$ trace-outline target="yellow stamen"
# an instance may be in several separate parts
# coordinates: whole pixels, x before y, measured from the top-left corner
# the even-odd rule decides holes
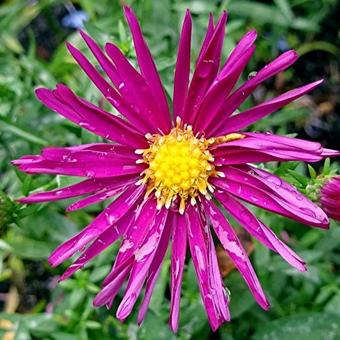
[[[140,175],[145,176],[137,182],[141,184],[147,183],[147,196],[154,190],[157,201],[157,208],[160,209],[164,206],[169,209],[172,204],[177,204],[180,214],[184,213],[186,204],[189,200],[193,206],[196,202],[196,197],[201,194],[210,199],[209,192],[213,192],[214,188],[208,181],[210,176],[223,176],[223,173],[215,170],[214,159],[209,150],[210,146],[242,138],[245,136],[235,133],[220,137],[207,139],[194,134],[190,125],[182,124],[181,120],[178,116],[176,119],[176,127],[172,129],[168,135],[161,135],[157,134],[153,135],[148,134],[145,136],[149,144],[149,148],[142,150],[139,149],[134,152],[143,156],[137,163],[146,163],[149,167]]]

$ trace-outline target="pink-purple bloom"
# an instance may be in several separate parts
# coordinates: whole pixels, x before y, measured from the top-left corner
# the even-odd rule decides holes
[[[334,150],[325,149],[318,143],[266,133],[239,132],[252,124],[312,90],[323,81],[317,81],[287,92],[238,114],[234,113],[261,83],[292,65],[297,59],[296,51],[288,51],[276,58],[239,87],[234,88],[255,50],[256,31],[250,31],[241,39],[225,62],[220,66],[227,14],[223,13],[216,24],[210,15],[207,31],[195,65],[194,73],[190,77],[191,41],[192,25],[190,11],[186,12],[180,38],[174,80],[173,107],[169,107],[163,86],[135,15],[128,6],[124,11],[133,38],[139,69],[134,68],[116,45],[107,42],[104,52],[85,32],[80,33],[104,72],[105,76],[75,47],[68,43],[67,48],[82,69],[120,115],[110,113],[78,96],[64,84],[58,84],[55,90],[40,88],[35,91],[39,100],[71,121],[103,138],[106,142],[66,147],[50,147],[43,149],[41,155],[24,156],[12,162],[21,170],[31,174],[56,174],[86,178],[77,184],[46,192],[35,193],[20,201],[24,203],[44,202],[85,196],[68,207],[67,211],[74,211],[110,198],[116,197],[85,229],[61,245],[50,255],[49,262],[54,268],[80,252],[79,256],[60,278],[65,280],[118,239],[122,239],[121,245],[111,271],[105,279],[101,290],[94,299],[94,306],[110,306],[126,281],[125,292],[116,314],[118,319],[125,320],[131,312],[143,288],[144,295],[139,308],[138,323],[143,322],[169,243],[171,248],[170,311],[170,327],[177,332],[179,320],[181,285],[185,264],[186,253],[190,250],[202,299],[211,326],[214,331],[223,323],[230,320],[227,297],[218,265],[213,238],[214,233],[243,277],[257,302],[264,309],[269,309],[269,303],[248,257],[233,228],[225,216],[225,211],[257,240],[278,254],[291,265],[300,271],[307,270],[304,261],[278,238],[243,202],[245,202],[314,227],[327,228],[329,223],[325,212],[283,180],[251,163],[277,161],[298,161],[315,162],[332,155]]]
[[[329,217],[335,220],[340,221],[340,176],[333,176],[325,182],[320,191],[320,201],[322,209],[324,210]]]

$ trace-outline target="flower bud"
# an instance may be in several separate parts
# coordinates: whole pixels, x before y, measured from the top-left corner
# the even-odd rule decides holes
[[[340,176],[332,176],[329,180],[325,182],[320,191],[320,203],[322,208],[326,213],[327,215],[335,220],[340,221]]]

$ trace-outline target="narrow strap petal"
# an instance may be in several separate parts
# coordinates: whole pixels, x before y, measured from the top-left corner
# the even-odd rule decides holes
[[[223,77],[228,70],[234,63],[238,62],[238,60],[244,56],[244,53],[252,47],[257,37],[257,33],[256,30],[251,30],[245,34],[232,51],[230,55],[227,59],[219,75],[221,77]]]
[[[111,271],[103,281],[103,289],[96,295],[95,302],[96,306],[106,305],[110,308],[122,284],[129,273],[130,273],[135,262],[135,258],[134,254],[141,245],[147,235],[150,226],[154,224],[156,213],[156,202],[152,199],[145,199],[142,203],[136,210],[134,214],[134,217],[130,222],[128,226]],[[117,279],[122,271],[127,274],[117,281]]]
[[[279,177],[275,175],[264,170],[249,166],[249,170],[255,174],[253,175],[251,174],[252,177],[256,177],[269,188],[278,196],[283,199],[292,204],[299,209],[304,210],[308,209],[316,214],[320,216],[325,216],[321,208],[316,205],[294,187]]]
[[[201,48],[199,54],[197,58],[196,65],[202,61],[202,57],[204,54],[209,44],[214,33],[214,18],[212,13],[210,13],[206,32],[204,39],[202,43]]]
[[[136,112],[140,115],[146,126],[149,128],[150,132],[155,132],[159,128],[166,132],[169,130],[167,125],[162,120],[163,115],[160,115],[157,99],[153,95],[150,86],[134,67],[130,63],[117,46],[111,43],[106,43],[105,48],[108,55],[115,64],[122,79],[122,82],[119,87],[120,91],[124,93],[125,89],[128,91],[127,95],[134,100],[132,104],[131,104]]]
[[[208,132],[206,129],[209,125],[216,117],[220,111],[223,104],[225,100],[234,87],[246,65],[247,65],[255,50],[255,46],[251,46],[247,51],[245,51],[241,58],[236,61],[225,71],[222,70],[223,76],[217,76],[215,80],[207,92],[201,104],[197,114],[196,119],[193,125],[195,131]]]
[[[120,320],[125,320],[131,312],[134,305],[140,293],[153,260],[161,238],[165,226],[168,213],[167,209],[163,208],[156,216],[151,226],[150,224],[148,235],[142,244],[134,254],[135,259],[124,296],[117,310],[116,316]]]
[[[217,191],[216,196],[219,201],[223,206],[240,224],[244,228],[252,235],[269,248],[281,255],[283,259],[300,271],[306,271],[305,263],[294,251],[289,248],[280,240],[276,236],[271,230],[260,221],[256,217],[253,213],[229,194]]]
[[[93,242],[73,263],[63,274],[59,279],[59,281],[65,280],[71,276],[75,272],[82,268],[90,261],[99,254],[116,241],[120,237],[124,234],[131,220],[134,216],[133,213],[127,213],[114,224],[97,237]]]
[[[255,50],[254,42],[257,36],[256,31],[254,30],[249,32],[241,39],[227,59],[225,64],[217,76],[204,99],[199,111],[194,125],[197,131],[205,132],[210,123],[214,121],[215,117],[219,112],[223,103],[233,89],[243,70],[252,56]]]
[[[211,136],[215,134],[225,122],[225,118],[229,117],[248,97],[255,89],[256,87],[267,79],[271,77],[284,70],[290,66],[297,60],[298,56],[295,51],[291,50],[284,53],[278,57],[259,71],[254,77],[247,81],[241,86],[231,95],[226,99],[219,114],[214,122],[214,126],[212,126],[208,133],[208,136]]]
[[[217,24],[208,46],[202,54],[197,64],[191,81],[187,98],[183,114],[183,119],[185,123],[193,125],[197,111],[202,100],[206,92],[218,73],[225,31],[225,26],[227,18],[227,13],[223,12],[222,16]]]
[[[93,301],[93,305],[96,307],[101,307],[99,306],[107,305],[108,308],[111,308],[112,303],[121,288],[123,284],[130,272],[132,265],[132,259],[130,262],[125,265],[117,275],[113,278],[111,280],[95,297]]]
[[[139,308],[138,316],[137,320],[139,325],[143,322],[149,305],[152,293],[160,272],[162,263],[166,254],[168,247],[171,234],[173,230],[173,223],[174,215],[169,211],[164,229],[155,255],[149,269],[148,276],[146,280],[144,297]]]
[[[212,275],[217,275],[214,270],[214,263],[211,262],[211,256],[213,256],[210,252],[207,244],[210,240],[206,240],[203,234],[203,226],[197,208],[190,205],[186,208],[185,215],[186,213],[186,221],[188,232],[189,246],[193,261],[202,298],[207,314],[209,322],[213,330],[216,330],[224,321],[228,321],[228,317],[229,313],[225,310],[221,310],[221,298],[218,293],[219,285],[216,285],[216,277],[212,278]],[[219,280],[222,280],[220,275],[218,272]]]
[[[121,81],[119,74],[115,64],[111,63],[110,61],[106,56],[101,49],[91,37],[83,31],[79,31],[82,37],[86,43],[104,71],[115,86],[117,90]]]
[[[135,125],[137,130],[142,131],[143,133],[147,132],[143,129],[143,125],[135,118],[139,115],[133,109],[131,105],[130,100],[127,100],[127,97],[122,97],[117,89],[111,86],[88,60],[79,50],[69,43],[66,43],[67,47],[69,51],[73,57],[77,62],[82,69],[101,92],[106,99],[113,105],[115,109],[128,119]],[[108,68],[107,64],[104,68]],[[92,50],[94,47],[92,44]],[[110,77],[113,77],[112,73]],[[118,85],[118,89],[121,90],[119,87]]]
[[[203,200],[203,203],[207,217],[210,221],[222,245],[245,280],[254,297],[261,307],[267,310],[269,307],[269,303],[264,293],[260,283],[245,250],[232,227],[225,217],[212,201]]]
[[[301,161],[315,162],[323,159],[323,148],[319,143],[307,141],[295,138],[286,137],[286,136],[273,135],[269,133],[243,133],[244,138],[219,145],[212,149],[212,153],[216,159],[216,164],[240,164],[242,159],[246,160],[243,163],[277,160],[288,161],[290,160]],[[260,154],[268,155],[268,160],[265,156],[263,160],[256,160]],[[247,161],[245,156],[249,154],[249,160]],[[240,163],[236,163],[237,159]]]
[[[302,96],[312,90],[323,82],[323,80],[320,80],[309,84],[292,90],[285,93],[281,95],[242,112],[241,113],[226,119],[223,126],[215,133],[218,135],[224,135],[235,131],[235,132],[245,128],[259,120],[276,111],[282,107]]]
[[[102,189],[109,185],[121,180],[123,178],[114,178],[116,179],[108,178],[101,179],[88,179],[72,185],[66,187],[44,192],[35,193],[27,197],[18,200],[23,203],[29,203],[27,204],[52,201],[66,199],[70,198],[84,195],[92,193]]]
[[[158,73],[150,51],[143,37],[143,35],[137,19],[131,8],[127,6],[124,6],[124,13],[130,29],[133,39],[137,58],[140,69],[143,76],[146,80],[152,90],[154,97],[159,101],[160,113],[160,120],[164,123],[165,133],[171,128],[170,114],[165,92],[163,87]]]
[[[80,177],[97,178],[118,177],[129,174],[138,175],[146,168],[140,164],[136,164],[132,161],[120,160],[116,160],[116,162],[102,159],[100,163],[96,162],[89,162],[85,160],[65,161],[52,161],[46,160],[41,157],[38,159],[32,155],[31,159],[26,158],[21,160],[19,159],[16,164],[19,170],[31,174],[52,174],[74,176]]]
[[[69,120],[90,131],[104,138],[112,140],[118,143],[130,146],[134,148],[140,148],[146,145],[146,142],[144,136],[140,134],[129,124],[120,118],[109,113],[76,96],[72,91],[62,84],[58,85],[56,90],[52,91],[48,89],[41,88],[36,90],[36,95],[39,100],[52,110],[59,113]]]
[[[276,213],[287,217],[307,225],[323,228],[327,228],[329,223],[327,216],[321,211],[314,211],[307,208],[303,209],[300,209],[293,204],[281,198],[270,190],[264,189],[246,181],[255,180],[245,173],[237,173],[237,170],[232,170],[230,178],[226,178],[222,180],[213,178],[212,183],[241,199],[254,205],[269,211],[272,211]]]
[[[189,10],[187,10],[183,23],[182,30],[180,38],[175,71],[174,80],[173,102],[174,118],[178,116],[182,118],[182,115],[186,98],[187,97],[189,81],[190,71],[190,63],[191,41],[192,24],[191,17]]]
[[[178,329],[180,306],[180,299],[182,282],[183,274],[185,263],[186,252],[187,246],[187,237],[185,215],[177,215],[176,218],[173,234],[172,246],[171,263],[171,294],[170,315],[169,324],[171,328],[176,333]]]
[[[154,199],[145,199],[142,203],[138,208],[135,215],[135,219],[131,221],[131,223],[123,240],[120,246],[115,262],[111,271],[104,280],[103,283],[104,286],[108,284],[127,262],[132,258],[134,253],[138,248],[145,238],[147,234],[148,228],[154,219],[156,215],[156,203]]]
[[[103,201],[114,197],[118,195],[124,191],[129,187],[135,183],[136,183],[136,178],[133,178],[128,181],[124,181],[123,183],[108,186],[107,188],[101,190],[96,193],[73,203],[66,208],[66,211],[70,212],[73,211],[79,210],[89,206]]]
[[[56,248],[49,257],[49,262],[54,268],[72,256],[97,237],[115,223],[128,212],[131,208],[140,198],[145,191],[145,187],[141,186],[136,189],[135,186],[133,186],[127,190],[98,215],[90,224],[79,233]]]

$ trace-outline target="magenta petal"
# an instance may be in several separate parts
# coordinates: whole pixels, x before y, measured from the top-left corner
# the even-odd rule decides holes
[[[135,259],[124,296],[118,308],[116,315],[119,320],[125,320],[131,312],[134,305],[139,295],[157,250],[165,225],[167,219],[168,211],[167,209],[163,208],[157,215],[149,229],[148,234],[142,244],[134,254]]]
[[[182,30],[180,38],[178,51],[175,71],[174,82],[173,102],[174,118],[176,119],[177,116],[182,117],[182,113],[187,95],[189,82],[190,68],[190,61],[191,37],[192,25],[190,12],[187,10],[183,23]]]
[[[145,191],[145,187],[141,186],[137,188],[133,185],[105,209],[85,228],[81,232],[62,244],[53,251],[49,258],[49,263],[54,267],[58,266],[61,263],[72,256],[97,237],[124,216],[142,195]]]
[[[135,162],[139,156],[135,154],[133,149],[118,145],[106,144],[97,144],[87,144],[79,146],[61,148],[55,147],[49,147],[42,150],[42,155],[25,156],[12,162],[14,165],[18,166],[20,170],[30,173],[41,173],[58,174],[98,178],[115,177],[119,177],[119,180],[131,179],[132,177],[136,178],[146,167]],[[117,179],[112,179],[112,184],[116,183]]]
[[[202,57],[204,54],[209,44],[214,33],[214,19],[212,13],[209,14],[209,19],[205,37],[204,38],[196,63],[196,65],[202,61]]]
[[[154,199],[145,199],[139,207],[135,213],[135,219],[131,221],[130,225],[119,249],[115,262],[111,271],[105,279],[104,278],[103,284],[104,286],[108,284],[117,274],[133,256],[134,253],[142,243],[146,236],[150,225],[155,218],[157,210],[156,209],[156,203]]]
[[[340,156],[340,151],[336,150],[335,150],[324,148],[322,152],[322,155],[324,158],[329,157],[336,157]]]
[[[119,95],[110,96],[109,94],[105,93],[104,94],[107,98],[115,107],[118,110],[135,126],[142,129],[143,133],[149,132],[145,126],[145,122],[141,118],[132,108],[134,101],[132,100],[133,96],[130,92],[126,91],[126,87],[124,87],[124,81],[121,76],[119,72],[118,65],[114,65],[107,57],[91,37],[81,30],[80,32],[83,38],[100,64],[103,69],[110,79],[115,86],[117,91]],[[118,96],[121,95],[122,97]]]
[[[249,175],[242,173],[237,174],[235,169],[231,169],[232,173],[232,178],[227,178],[222,180],[213,178],[212,183],[224,190],[254,205],[269,211],[271,211],[295,220],[301,223],[327,229],[328,225],[328,220],[325,214],[318,211],[314,211],[307,208],[301,209],[275,195],[271,190],[266,190],[247,182],[248,180],[253,180],[253,178],[249,178]]]
[[[118,72],[122,78],[122,82],[120,85],[120,90],[123,94],[126,90],[127,94],[133,103],[132,105],[139,116],[144,125],[148,128],[150,133],[157,131],[157,128],[162,128],[165,132],[169,132],[167,126],[163,124],[161,120],[160,121],[159,109],[157,105],[157,100],[154,98],[149,85],[139,73],[130,63],[117,46],[111,43],[106,43],[105,48],[106,52],[118,68]]]
[[[257,37],[257,33],[256,30],[252,30],[248,32],[242,37],[242,38],[232,51],[230,55],[227,59],[225,64],[222,69],[219,76],[224,76],[225,72],[228,72],[229,67],[230,67],[235,63],[237,62],[244,57],[244,53],[252,47]]]
[[[114,183],[119,177],[116,179],[109,178],[97,179],[88,179],[67,187],[61,188],[56,189],[51,191],[43,192],[36,193],[24,198],[21,198],[19,201],[23,203],[32,203],[45,202],[66,199],[91,193],[106,187],[108,185]]]
[[[173,233],[172,247],[171,264],[171,296],[170,315],[169,324],[171,328],[176,333],[178,329],[180,306],[180,300],[182,281],[183,274],[185,263],[186,252],[187,246],[187,240],[186,225],[185,216],[181,215],[177,215]]]
[[[264,222],[259,221],[259,224],[270,242],[272,243],[276,250],[282,257],[285,260],[292,266],[296,268],[298,270],[302,272],[306,271],[307,269],[304,260],[302,259],[293,251],[277,237],[273,231],[263,223]]]
[[[265,162],[277,161],[284,160],[278,156],[280,155],[273,156],[262,152],[258,152],[250,149],[246,149],[240,148],[234,147],[236,148],[228,148],[222,149],[224,148],[217,149],[211,153],[215,160],[216,164],[223,165],[234,165],[250,163]]]
[[[216,295],[217,299],[216,304],[218,307],[219,313],[219,317],[221,322],[230,321],[230,314],[228,306],[229,302],[229,298],[226,293],[225,289],[221,275],[217,258],[215,248],[214,242],[209,228],[207,228],[205,232],[206,234],[208,244],[207,247],[208,259],[209,267],[210,283],[212,290],[212,292]]]
[[[324,81],[320,80],[309,84],[292,90],[285,93],[277,97],[260,104],[241,113],[226,119],[224,123],[223,127],[216,132],[217,135],[223,135],[243,129],[261,119],[291,102],[302,96],[316,87]]]
[[[246,51],[245,51],[242,57],[231,65],[226,71],[222,70],[220,74],[215,79],[203,99],[197,114],[196,119],[193,125],[195,131],[203,131],[209,133],[207,128],[210,124],[214,125],[214,121],[220,111],[225,100],[234,87],[240,76],[244,68],[247,64],[255,51],[255,47],[253,46]]]
[[[161,265],[165,256],[167,251],[171,233],[173,229],[173,222],[174,216],[169,212],[167,220],[157,249],[153,260],[150,267],[146,281],[145,294],[142,302],[139,308],[138,317],[138,324],[140,325],[143,321],[145,317],[150,301],[152,292],[155,285],[161,269]]]
[[[110,79],[117,89],[120,83],[121,83],[121,79],[117,70],[116,65],[110,62],[110,61],[106,56],[101,49],[91,37],[83,31],[79,31],[82,37],[86,43],[104,71]]]
[[[159,117],[160,124],[165,132],[169,131],[171,127],[170,114],[168,105],[164,89],[151,54],[149,49],[143,37],[143,35],[137,19],[130,7],[124,5],[124,13],[130,29],[132,35],[137,57],[138,63],[142,74],[145,79],[149,85],[153,93],[154,98],[156,98],[158,102],[160,108]]]
[[[96,69],[81,52],[70,43],[66,42],[66,46],[69,51],[78,64],[102,93],[105,97],[110,96],[114,97],[118,94],[116,90],[106,81]]]
[[[42,150],[42,155],[45,159],[57,161],[64,161],[70,158],[74,155],[81,154],[84,152],[88,152],[88,154],[92,154],[100,156],[111,157],[111,159],[130,159],[137,160],[141,156],[136,155],[133,148],[117,144],[103,143],[92,143],[90,144],[86,144],[78,145],[67,147],[47,147]]]
[[[260,70],[254,77],[247,81],[230,96],[226,99],[222,108],[218,116],[215,121],[215,126],[209,132],[209,136],[214,135],[220,128],[225,123],[225,119],[233,113],[247,98],[255,89],[258,85],[267,79],[291,66],[297,59],[298,57],[295,51],[291,50],[284,53],[278,57],[273,61]]]
[[[281,241],[276,236],[271,230],[255,217],[253,213],[230,195],[219,190],[215,194],[216,197],[227,211],[239,222],[241,226],[262,243],[270,249],[278,253],[291,265],[300,271],[305,271],[306,269],[304,261]]]
[[[255,47],[253,44],[257,36],[256,31],[250,31],[244,36],[234,49],[225,64],[209,89],[203,101],[198,113],[195,123],[195,129],[198,131],[205,131],[206,134],[209,130],[207,129],[210,124],[214,126],[216,115],[220,112],[221,106],[232,90],[240,76],[242,71],[249,61],[255,51]]]
[[[259,169],[250,166],[249,168],[256,174],[262,183],[265,183],[268,188],[272,189],[273,192],[281,198],[294,205],[297,209],[313,211],[320,221],[324,220],[326,222],[327,218],[322,209],[315,204],[302,194],[294,187],[280,178],[264,170]],[[328,221],[325,225],[328,225]]]
[[[54,174],[85,177],[94,178],[103,178],[121,176],[131,174],[139,175],[145,168],[145,165],[123,162],[114,162],[109,160],[98,162],[87,162],[86,160],[73,162],[61,162],[49,161],[43,159],[39,161],[33,160],[31,162],[25,161],[25,163],[18,166],[21,171],[32,174]]]
[[[142,131],[143,135],[145,132],[143,129],[144,124],[139,120],[135,118],[138,116],[131,106],[130,100],[125,97],[123,98],[117,90],[110,85],[80,51],[70,44],[66,43],[67,47],[71,54],[86,74],[102,93],[105,98],[115,107],[115,109],[132,122],[137,130]],[[109,72],[109,77],[113,79],[110,80],[116,80],[117,75],[115,66],[110,67],[110,63],[104,55],[105,59],[101,59],[101,64],[103,67],[103,61],[105,64],[105,70]],[[102,53],[97,45],[95,48],[93,40],[91,43],[90,38],[83,33],[83,37],[86,38],[88,44],[91,44],[91,50],[99,57],[99,50],[101,54]]]
[[[280,160],[284,161],[295,160],[314,162],[322,159],[322,147],[319,143],[311,142],[295,138],[262,133],[242,133],[247,137],[245,138],[218,145],[212,152],[216,160],[216,164],[236,164],[247,163],[257,161],[261,161],[262,157],[265,161],[276,160]],[[249,155],[249,161],[246,160],[246,155]]]
[[[63,274],[59,279],[59,281],[65,280],[70,277],[73,273],[82,268],[91,260],[103,251],[112,244],[120,237],[124,234],[130,222],[133,217],[133,213],[128,213],[120,219],[113,225],[106,230],[101,234],[93,242],[81,255]]]
[[[111,281],[97,294],[93,301],[93,306],[98,307],[102,306],[106,304],[110,306],[111,305],[111,301],[113,301],[122,286],[130,271],[132,266],[132,260],[124,266],[115,277],[113,277]]]
[[[277,143],[271,145],[278,148],[281,143],[282,148],[285,147],[291,150],[297,149],[296,150],[304,149],[311,152],[320,153],[322,152],[322,147],[319,143],[295,138],[278,135],[276,135],[269,133],[246,132],[245,135],[258,139],[260,147],[262,142],[265,145],[270,145],[268,143]]]
[[[268,248],[275,251],[275,249],[271,243],[258,225],[258,222],[255,216],[242,204],[237,200],[227,193],[221,190],[215,190],[215,196],[222,205],[231,215],[235,220],[239,222],[242,227],[252,236],[258,240],[262,243]]]
[[[190,85],[188,94],[183,113],[183,120],[188,124],[193,124],[199,105],[210,85],[216,76],[219,68],[222,47],[224,38],[225,26],[227,18],[226,12],[223,12],[222,16],[217,24],[209,44],[198,62],[193,76]]]
[[[211,254],[212,249],[211,249],[209,244],[210,240],[206,241],[203,232],[203,226],[197,208],[190,205],[188,205],[185,212],[186,216],[186,222],[188,230],[188,236],[190,249],[203,302],[205,307],[209,322],[213,330],[216,330],[224,321],[228,321],[229,317],[228,311],[222,309],[222,306],[226,306],[225,296],[222,301],[219,292],[221,285],[216,283],[222,279],[218,272],[218,277],[211,277],[217,275],[215,265],[211,261],[216,254]]]
[[[204,200],[202,202],[205,208],[205,212],[213,227],[222,245],[245,280],[256,300],[262,308],[267,310],[269,307],[269,303],[267,300],[260,283],[253,268],[245,250],[239,240],[235,232],[232,227],[213,202]]]
[[[137,181],[136,180],[135,178],[128,181],[126,181],[118,185],[113,185],[106,188],[105,189],[98,192],[85,198],[73,203],[67,207],[66,211],[73,211],[85,208],[86,207],[116,196],[127,189],[128,188]]]
[[[128,145],[134,148],[140,148],[146,145],[146,142],[143,135],[141,135],[129,124],[120,118],[109,113],[97,107],[74,95],[75,94],[64,85],[58,85],[57,89],[53,91],[41,88],[36,90],[36,95],[39,100],[52,110],[59,113],[69,120],[94,133],[104,138],[112,140],[118,143]]]

